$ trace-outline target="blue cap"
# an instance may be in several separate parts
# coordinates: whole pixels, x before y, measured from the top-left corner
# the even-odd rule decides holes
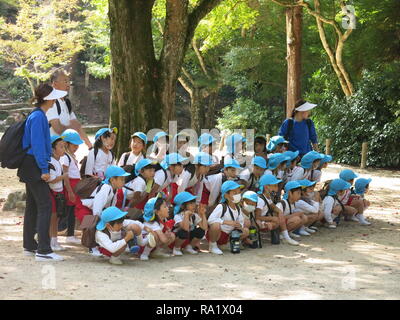
[[[285,193],[283,197],[283,199],[287,200],[288,198],[289,191],[297,188],[301,188],[301,184],[297,181],[291,181],[286,184],[284,190],[285,188]]]
[[[278,144],[285,143],[290,143],[283,138],[285,137],[279,136],[273,136],[272,139],[271,137],[267,146],[267,150],[270,151],[270,152],[275,150]]]
[[[52,135],[51,138],[51,143],[52,145],[55,141],[59,140],[63,140],[64,138],[64,136],[54,135]]]
[[[321,154],[315,151],[311,151],[306,154],[305,154],[301,160],[301,166],[305,169],[310,169],[312,166],[312,164],[314,161],[323,159],[326,156],[323,154]]]
[[[342,179],[336,179],[332,180],[329,186],[329,188],[328,195],[331,196],[335,195],[338,191],[349,189],[350,189],[351,186],[350,183],[349,183]]]
[[[127,215],[129,213],[123,211],[116,207],[112,206],[113,207],[109,207],[102,212],[100,220],[95,228],[100,231],[104,230],[106,227],[106,223],[108,223],[119,219]]]
[[[258,156],[257,156],[252,159],[252,164],[257,166],[263,169],[266,169],[267,167],[266,161],[265,158]]]
[[[241,167],[237,160],[234,159],[230,157],[225,157],[224,160],[224,168],[228,168],[230,167],[240,169]]]
[[[79,145],[84,143],[84,142],[80,137],[79,133],[76,130],[72,129],[66,129],[62,134],[63,137],[64,135],[64,141],[68,142],[75,145]]]
[[[142,159],[136,163],[135,168],[135,173],[137,177],[139,175],[141,170],[146,167],[150,165],[156,164],[155,163],[155,162],[149,159]]]
[[[137,137],[141,139],[144,143],[146,146],[147,142],[147,138],[146,134],[145,134],[142,132],[136,132],[130,137],[134,138],[132,137]]]
[[[216,140],[211,134],[207,133],[203,133],[198,139],[200,147],[203,145],[209,145],[216,141]]]
[[[193,161],[193,164],[199,164],[205,166],[210,166],[214,163],[213,162],[211,155],[207,153],[203,152],[200,152],[196,154]]]
[[[227,180],[229,181],[224,182],[221,187],[221,199],[220,203],[225,202],[225,194],[230,191],[233,190],[240,188],[243,188],[243,186],[231,180]]]
[[[360,178],[356,180],[355,185],[355,192],[356,194],[363,195],[365,192],[366,187],[372,180],[371,178],[365,179],[367,178]]]
[[[242,143],[247,141],[242,135],[238,134],[235,134],[228,136],[226,139],[227,152],[230,154],[234,154],[235,152],[235,145],[238,143]]]
[[[125,177],[131,175],[119,166],[111,165],[106,169],[105,176],[106,179],[102,182],[108,185],[110,178],[115,177]]]
[[[192,201],[197,199],[197,196],[192,195],[191,193],[185,191],[180,193],[179,193],[175,196],[174,201],[173,201],[175,205],[174,210],[174,215],[178,214],[180,210],[182,204]]]
[[[320,160],[320,166],[327,162],[331,162],[333,159],[334,158],[330,155],[325,155],[323,159]]]
[[[279,153],[274,153],[276,154],[272,154],[268,160],[268,169],[273,170],[277,168],[281,163],[289,160],[291,158],[288,156],[283,155],[285,154]]]
[[[159,198],[163,198],[165,201],[165,195],[161,192],[159,192],[156,197],[150,198],[146,203],[144,207],[143,219],[147,222],[154,220],[155,214],[154,210],[156,202]]]
[[[103,128],[98,130],[95,135],[95,140],[96,140],[106,133],[107,132],[113,133],[117,134],[118,133],[118,129],[115,127],[113,128]]]
[[[269,185],[275,185],[283,181],[278,179],[273,175],[271,174],[265,174],[260,178],[259,183],[259,189],[258,193],[261,194],[264,192],[264,186]]]
[[[162,137],[168,136],[167,135],[167,133],[163,131],[158,132],[154,137],[153,140],[154,144],[155,143]]]
[[[299,151],[294,151],[296,152],[291,151],[287,151],[282,154],[285,156],[287,156],[291,159],[287,160],[287,167],[290,167],[292,161],[296,159],[298,157],[299,153]]]
[[[353,171],[349,169],[345,169],[341,171],[339,175],[339,178],[348,182],[349,181],[354,179],[358,177],[358,174],[357,174]]]
[[[247,199],[256,203],[258,202],[258,198],[257,193],[256,193],[253,191],[246,191],[242,196],[243,199]]]
[[[182,156],[178,153],[172,153],[167,155],[166,155],[165,159],[162,161],[161,165],[166,171],[170,165],[181,164],[185,161],[189,159]]]
[[[316,184],[317,183],[316,181],[312,181],[305,179],[303,180],[297,180],[298,183],[303,187],[310,187]]]

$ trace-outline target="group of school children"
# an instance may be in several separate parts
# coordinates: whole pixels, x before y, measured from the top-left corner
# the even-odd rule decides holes
[[[307,237],[318,231],[317,224],[333,230],[344,220],[357,222],[364,226],[370,224],[363,215],[370,202],[364,198],[372,179],[357,178],[357,174],[348,169],[341,171],[339,178],[319,184],[321,190],[317,191],[316,186],[321,180],[322,171],[332,160],[331,156],[312,151],[299,158],[299,151],[287,151],[288,143],[282,136],[272,137],[268,144],[263,136],[255,137],[254,154],[247,162],[252,164],[244,168],[239,162],[246,139],[237,133],[226,138],[227,154],[221,157],[214,153],[216,139],[211,134],[202,134],[199,139],[199,153],[192,154],[187,151],[189,138],[184,132],[170,138],[166,132],[159,132],[154,138],[150,156],[146,159],[147,137],[143,132],[135,132],[130,139],[130,151],[123,154],[120,159],[115,159],[112,151],[119,131],[115,128],[103,128],[96,133],[94,146],[80,164],[75,154],[83,142],[76,130],[68,129],[59,136],[51,136],[52,150],[49,184],[53,201],[53,212],[50,230],[52,251],[66,250],[57,241],[58,216],[57,199],[61,193],[65,198],[65,219],[68,230],[67,243],[81,243],[74,235],[75,218],[82,222],[86,216],[98,216],[95,233],[95,246],[89,248],[89,253],[95,256],[108,257],[111,264],[122,264],[120,257],[124,254],[137,254],[142,261],[154,257],[180,256],[184,254],[200,254],[201,245],[208,241],[209,253],[221,255],[224,244],[228,244],[233,231],[239,234],[241,248],[255,248],[249,229],[276,235],[275,243],[299,245],[298,238]],[[76,188],[91,188],[84,197]],[[178,152],[169,153],[171,143]],[[63,260],[63,256],[57,255],[55,260]],[[89,183],[96,177],[99,183]]]

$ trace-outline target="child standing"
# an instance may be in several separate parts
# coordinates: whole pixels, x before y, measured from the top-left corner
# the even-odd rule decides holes
[[[175,207],[174,210],[174,219],[175,223],[174,227],[174,231],[176,238],[173,251],[173,254],[180,257],[182,254],[181,248],[184,248],[184,251],[193,254],[199,254],[194,248],[200,248],[200,241],[204,236],[208,226],[207,219],[205,215],[205,210],[199,210],[199,214],[196,213],[196,201],[197,197],[187,192],[182,192],[177,194],[174,200]]]
[[[66,243],[79,244],[81,241],[75,237],[75,209],[76,203],[80,203],[79,197],[74,193],[73,189],[81,179],[78,162],[75,155],[80,145],[84,143],[76,130],[68,129],[63,132],[65,147],[65,155],[60,160],[64,172],[68,173],[68,178],[64,181],[66,192],[65,191],[66,203],[66,218],[59,223],[59,229],[63,230],[67,227],[67,234]]]
[[[144,159],[144,157],[146,150],[147,140],[147,136],[142,132],[136,132],[131,136],[130,145],[131,151],[129,152],[123,153],[118,163],[118,166],[123,167],[127,166],[128,165],[132,166],[139,162],[140,160]]]
[[[223,253],[217,245],[225,245],[229,240],[229,235],[233,230],[237,230],[241,231],[240,239],[246,239],[249,234],[248,228],[244,227],[244,218],[240,208],[238,205],[241,200],[241,196],[240,192],[241,186],[233,181],[227,181],[222,184],[221,189],[222,196],[220,202],[211,214],[208,219],[209,228],[206,236],[210,244],[209,249],[211,253],[222,255]]]
[[[68,175],[63,173],[62,166],[60,162],[60,158],[64,155],[64,145],[63,136],[54,135],[56,136],[51,136],[52,152],[49,168],[50,178],[48,182],[51,191],[52,209],[52,213],[50,225],[50,236],[51,240],[50,244],[52,251],[61,251],[66,249],[58,244],[57,240],[58,226],[58,219],[63,216],[65,208],[65,203],[64,186],[63,182],[68,178]]]
[[[97,176],[104,180],[104,174],[107,168],[111,165],[115,165],[115,160],[113,155],[112,150],[115,144],[117,132],[118,132],[117,128],[103,128],[98,130],[95,136],[95,141],[93,149],[90,150],[86,161],[84,174],[87,176]]]

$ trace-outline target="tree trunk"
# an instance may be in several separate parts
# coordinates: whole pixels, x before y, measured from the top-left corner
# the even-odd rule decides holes
[[[191,128],[197,132],[199,134],[202,126],[201,115],[201,106],[202,104],[201,91],[198,87],[194,87],[191,95],[191,103],[190,107],[191,115]]]
[[[205,120],[206,128],[210,129],[214,128],[215,124],[216,112],[216,106],[218,98],[219,90],[218,88],[217,90],[213,90],[210,94],[208,100],[208,108],[207,112],[205,116]]]
[[[111,75],[111,100],[110,125],[118,127],[119,131],[116,152],[118,156],[128,148],[130,136],[135,131],[147,131],[152,128],[161,128],[161,115],[162,105],[159,98],[157,85],[158,73],[153,44],[151,23],[154,0],[109,0],[110,38],[110,46],[112,54]]]
[[[286,22],[287,44],[287,91],[286,114],[287,118],[291,117],[296,101],[301,98],[301,58],[302,36],[302,6],[295,6],[286,8]]]

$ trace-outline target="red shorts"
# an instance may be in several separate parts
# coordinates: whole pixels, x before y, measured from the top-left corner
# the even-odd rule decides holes
[[[100,247],[99,248],[99,252],[108,257],[111,257],[112,255],[113,254],[104,248]]]
[[[224,245],[228,243],[229,241],[229,234],[228,234],[224,232],[222,230],[219,238],[217,242],[218,245]],[[209,231],[207,231],[206,235],[206,239],[210,242],[209,237]]]
[[[75,207],[75,215],[77,219],[78,219],[81,223],[85,215],[91,215],[93,214],[91,209],[83,205],[81,201],[79,201],[79,202]]]
[[[80,201],[79,197],[75,194],[75,202],[70,201],[69,196],[67,191],[65,189],[65,196],[67,201],[66,204],[68,206],[74,206]],[[70,184],[72,189],[77,185],[77,183],[81,181],[80,179],[69,179]]]
[[[123,189],[118,189],[117,192],[117,198],[116,205],[114,205],[118,208],[123,210],[123,207],[122,209],[124,194]],[[128,203],[128,201],[126,201],[125,204],[126,206]]]
[[[350,195],[348,202],[344,205],[346,205],[350,206],[353,201],[353,200],[359,198],[356,196],[352,195],[351,197]]]
[[[171,199],[171,203],[173,203],[174,199],[178,192],[178,185],[175,183],[171,183],[171,195],[172,195]]]
[[[203,190],[202,192],[201,199],[200,203],[206,205],[208,205],[210,193],[208,189],[204,186],[203,185]]]
[[[52,213],[56,213],[57,211],[56,206],[55,195],[58,194],[64,194],[64,191],[60,192],[56,192],[52,190],[51,191],[51,195],[52,209]]]

